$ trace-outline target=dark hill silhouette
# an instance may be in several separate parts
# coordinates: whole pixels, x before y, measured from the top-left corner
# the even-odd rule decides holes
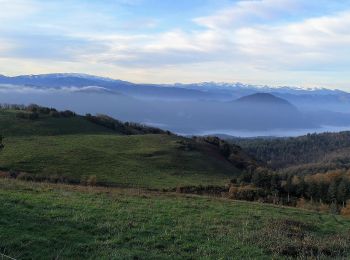
[[[302,128],[312,127],[315,125],[305,119],[304,115],[291,103],[283,99],[268,93],[258,93],[250,95],[238,99],[232,102],[233,108],[232,120],[235,120],[237,126],[242,129],[273,129]]]
[[[256,93],[254,94],[242,97],[236,100],[236,102],[243,103],[259,103],[273,105],[271,104],[281,105],[292,106],[294,107],[291,103],[286,100],[275,96],[269,93]]]

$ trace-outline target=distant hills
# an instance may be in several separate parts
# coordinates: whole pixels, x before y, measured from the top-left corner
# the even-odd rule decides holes
[[[56,74],[28,75],[12,77],[0,76],[0,93],[7,93],[0,96],[0,103],[21,103],[25,104],[36,103],[46,106],[53,106],[59,109],[70,109],[82,114],[87,113],[100,113],[107,114],[125,121],[133,121],[161,127],[181,134],[232,133],[239,131],[243,133],[251,132],[251,134],[265,132],[267,136],[272,130],[284,132],[302,129],[304,133],[311,132],[324,126],[343,127],[350,125],[350,94],[341,90],[318,89],[305,89],[289,87],[276,87],[246,85],[239,83],[213,83],[209,82],[192,84],[137,84],[125,81],[82,74],[64,73]]]
[[[0,84],[6,84],[30,86],[34,88],[54,88],[58,89],[63,88],[76,87],[80,88],[80,91],[89,90],[85,87],[100,87],[99,91],[104,92],[107,90],[116,92],[140,98],[148,98],[186,99],[192,99],[203,98],[212,99],[211,95],[201,90],[188,89],[175,87],[166,87],[165,85],[147,84],[135,84],[130,82],[83,74],[65,73],[58,73],[56,74],[28,75],[11,77],[1,76],[0,79]]]

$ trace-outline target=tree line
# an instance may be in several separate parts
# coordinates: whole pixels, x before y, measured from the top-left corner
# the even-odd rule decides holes
[[[145,134],[164,134],[171,135],[171,132],[154,127],[138,123],[130,122],[123,122],[106,115],[101,114],[93,115],[88,113],[84,116],[79,116],[93,123],[110,129],[119,133],[128,135]],[[66,110],[60,111],[54,108],[47,107],[34,104],[27,105],[9,104],[0,104],[0,109],[7,110],[11,110],[16,111],[16,117],[20,119],[35,120],[39,119],[41,117],[66,118],[78,116],[74,111]]]
[[[165,134],[170,135],[173,134],[169,131],[168,131],[153,127],[142,124],[131,122],[123,122],[106,115],[100,114],[95,115],[87,114],[86,113],[85,117],[87,120],[95,124],[103,126],[110,129],[114,131],[128,135],[147,134]]]
[[[279,174],[273,171],[261,167],[249,172],[244,172],[231,180],[230,189],[231,196],[238,199],[262,201],[294,206],[296,206],[300,199],[304,199],[314,203],[333,205],[334,208],[339,209],[346,206],[350,199],[350,170],[338,170],[326,173],[301,176],[293,174]]]
[[[73,117],[77,115],[73,112],[69,110],[59,111],[54,108],[45,107],[34,104],[31,104],[27,106],[16,106],[15,104],[14,108],[20,111],[16,113],[16,117],[22,119],[36,120],[37,119],[42,115],[50,116],[56,118],[64,117],[63,118]]]

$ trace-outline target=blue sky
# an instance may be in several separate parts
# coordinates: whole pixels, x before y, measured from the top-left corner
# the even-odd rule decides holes
[[[350,0],[245,0],[241,1],[227,0],[60,0],[0,0],[0,73],[6,75],[33,74],[57,72],[72,72],[93,74],[137,82],[163,83],[212,81],[275,85],[295,85],[307,87],[326,87],[350,90]]]

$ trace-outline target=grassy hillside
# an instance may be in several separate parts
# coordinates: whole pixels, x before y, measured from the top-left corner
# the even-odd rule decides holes
[[[5,147],[0,154],[0,170],[11,172],[12,175],[21,179],[59,181],[74,183],[84,183],[88,182],[99,185],[106,185],[132,187],[161,188],[173,188],[178,186],[195,185],[224,185],[240,171],[222,155],[215,145],[184,138],[169,134],[153,134],[129,135],[94,123],[81,116],[55,118],[48,115],[40,115],[38,119],[32,120],[20,118],[16,115],[19,111],[11,110],[0,110],[0,134],[4,136],[4,143]],[[139,126],[129,125],[127,131],[134,130],[140,132]]]
[[[2,168],[26,172],[33,176],[41,177],[50,176],[54,178],[61,176],[72,182],[81,180],[92,176],[96,176],[98,184],[108,184],[138,187],[159,188],[166,188],[184,185],[223,185],[229,182],[230,178],[238,171],[209,145],[194,144],[195,148],[191,151],[182,150],[179,137],[164,135],[141,135],[129,136],[107,135],[65,135],[63,136],[50,136],[10,137],[5,140],[5,148],[0,155],[0,164]]]
[[[349,238],[350,221],[336,216],[280,207],[214,198],[145,192],[141,190],[123,190],[22,182],[0,179],[0,253],[19,259],[87,259],[176,259],[180,258],[195,259],[201,258],[210,259],[242,259],[253,258],[266,259],[288,257],[297,257],[301,258],[322,256],[330,258],[343,257],[350,257]]]

